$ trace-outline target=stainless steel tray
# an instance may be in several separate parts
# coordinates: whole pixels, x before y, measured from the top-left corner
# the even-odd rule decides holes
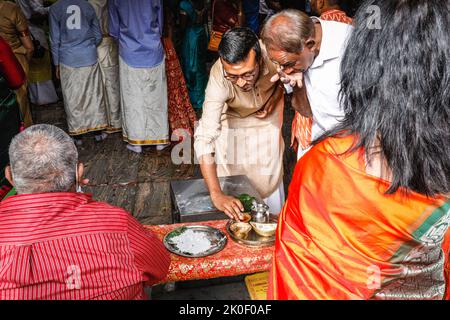
[[[194,258],[203,257],[214,254],[222,250],[225,246],[227,242],[227,236],[223,232],[218,229],[209,226],[199,225],[191,225],[189,226],[184,226],[176,228],[171,231],[164,236],[163,242],[167,250],[173,253],[181,256],[186,257]],[[197,253],[183,251],[179,249],[176,242],[175,237],[180,235],[189,230],[191,230],[196,233],[201,233],[206,234],[206,236],[210,242],[210,245],[207,249]]]
[[[219,211],[212,203],[209,192],[204,179],[190,179],[184,180],[171,181],[172,214],[174,223],[183,222],[194,222],[212,220],[225,219],[229,218],[224,213]],[[235,196],[244,193],[254,196],[259,203],[263,201],[249,180],[245,175],[222,177],[219,178],[220,186],[224,193],[230,195]]]
[[[274,235],[270,237],[264,237],[260,235],[257,234],[253,229],[250,231],[245,239],[243,238],[236,237],[235,235],[230,229],[231,224],[235,221],[231,220],[227,223],[227,224],[226,228],[227,232],[231,239],[238,243],[248,246],[253,247],[263,247],[273,245],[275,242],[275,235]],[[270,215],[270,221],[273,222],[277,222],[277,216]]]

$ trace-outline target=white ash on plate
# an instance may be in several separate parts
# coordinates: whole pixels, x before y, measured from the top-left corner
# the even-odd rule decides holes
[[[174,244],[178,249],[178,250],[182,252],[187,253],[194,255],[205,252],[211,248],[211,241],[206,233],[202,232],[196,232],[192,230],[187,230],[179,235],[174,237],[170,239],[170,242]]]

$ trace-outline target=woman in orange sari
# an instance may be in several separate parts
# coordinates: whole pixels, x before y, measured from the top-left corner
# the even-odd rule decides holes
[[[285,206],[280,214],[268,295],[269,299],[449,299],[450,205],[449,196],[450,176],[450,69],[450,46],[447,33],[450,27],[447,3],[437,0],[423,2],[399,0],[368,0],[357,14],[355,30],[351,37],[341,66],[342,80],[341,99],[346,115],[342,124],[315,142],[315,146],[297,163]],[[380,28],[367,22],[367,9],[371,4],[380,7]]]

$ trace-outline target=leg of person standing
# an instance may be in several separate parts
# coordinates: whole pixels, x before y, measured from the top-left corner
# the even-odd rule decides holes
[[[127,148],[132,151],[139,153],[142,152],[142,146],[149,145],[156,145],[160,150],[169,143],[168,109],[167,92],[167,85],[165,71],[165,63],[164,59],[159,65],[149,68],[135,68],[130,66],[119,57],[120,79],[120,90],[122,109],[122,131],[124,139],[128,143]]]

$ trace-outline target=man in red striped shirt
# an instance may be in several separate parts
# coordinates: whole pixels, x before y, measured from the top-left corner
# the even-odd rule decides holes
[[[83,165],[79,164],[77,150],[71,138],[59,128],[49,125],[35,125],[16,136],[11,143],[9,151],[11,166],[7,168],[6,175],[19,194],[11,197],[0,203],[0,300],[9,299],[145,299],[144,286],[151,286],[166,277],[170,263],[169,255],[160,241],[128,213],[123,209],[92,200],[91,195],[75,192],[83,173]]]

